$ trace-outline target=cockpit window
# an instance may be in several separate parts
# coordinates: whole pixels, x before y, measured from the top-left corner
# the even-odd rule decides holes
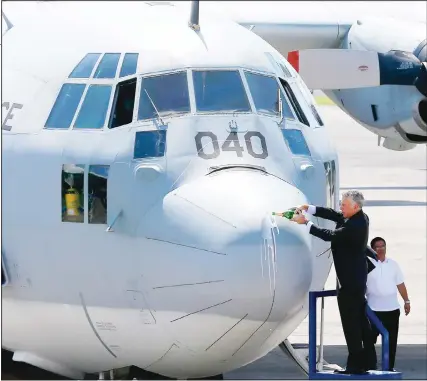
[[[62,86],[60,91],[53,107],[46,122],[45,127],[49,128],[68,129],[70,126],[78,106],[86,85],[84,84],[71,84],[67,83]]]
[[[187,81],[187,72],[175,73],[143,78],[141,86],[138,115],[138,120],[157,118],[159,113],[160,117],[170,116],[169,115],[186,113],[190,112],[190,105]]]
[[[197,112],[250,112],[251,110],[249,102],[238,70],[213,70],[211,71],[193,71],[193,77]]]
[[[110,118],[110,128],[114,128],[131,123],[133,119],[133,114],[135,99],[136,85],[137,81],[134,77],[133,79],[127,80],[117,84],[115,96]]]
[[[90,85],[73,128],[81,128],[98,129],[103,127],[104,125],[110,98],[112,86],[108,85]]]
[[[303,134],[300,130],[294,129],[282,129],[282,133],[293,155],[307,156],[311,156],[311,154]]]
[[[290,119],[295,119],[290,107],[288,101],[281,90],[275,77],[258,74],[255,73],[245,72],[245,74],[249,87],[257,112],[272,115],[279,116],[279,93],[282,100],[283,117]]]
[[[136,73],[138,58],[138,53],[126,53],[124,57],[124,58],[119,76],[122,77],[134,74]]]
[[[140,131],[136,132],[135,136],[134,151],[134,159],[141,159],[161,157],[164,156],[166,148],[166,138],[167,130],[156,130],[154,131]]]
[[[69,77],[70,78],[89,78],[93,70],[93,69],[101,54],[102,53],[89,53],[80,61],[71,73]]]
[[[288,82],[283,79],[279,77],[279,79],[285,91],[287,96],[291,103],[296,113],[298,120],[303,124],[310,126],[310,125],[299,103]]]
[[[94,75],[94,78],[115,78],[118,64],[120,57],[120,53],[106,53],[99,64]]]

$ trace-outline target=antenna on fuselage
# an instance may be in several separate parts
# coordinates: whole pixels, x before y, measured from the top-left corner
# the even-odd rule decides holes
[[[147,91],[148,90],[144,89],[145,92],[156,113],[158,117],[158,118],[162,124],[163,126],[164,124],[164,123],[157,108],[154,103]]]
[[[192,1],[191,6],[191,13],[190,17],[189,26],[190,28],[196,31],[198,31],[200,30],[199,19],[199,1]]]

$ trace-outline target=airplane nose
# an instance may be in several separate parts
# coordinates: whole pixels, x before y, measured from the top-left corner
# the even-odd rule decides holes
[[[189,312],[209,307],[204,313],[220,314],[241,322],[226,336],[231,337],[235,334],[242,346],[241,337],[255,340],[257,335],[265,339],[265,330],[270,331],[290,316],[300,311],[312,279],[311,241],[305,225],[299,225],[284,218],[271,216],[273,211],[280,212],[297,205],[307,203],[307,199],[301,191],[294,186],[274,176],[255,170],[222,170],[184,185],[168,194],[163,200],[161,221],[157,218],[161,231],[152,223],[145,226],[147,238],[153,237],[156,231],[163,233],[161,239],[170,244],[175,253],[168,256],[168,266],[161,269],[169,284],[199,284],[190,296],[184,298],[182,289],[174,297],[168,296],[169,301],[176,298],[178,310],[183,308],[182,316]],[[157,254],[166,249],[155,248]],[[233,324],[228,321],[224,328]]]

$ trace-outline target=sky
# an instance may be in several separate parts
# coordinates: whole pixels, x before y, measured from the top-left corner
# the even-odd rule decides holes
[[[226,15],[231,17],[236,16],[241,18],[257,16],[266,17],[279,21],[284,19],[289,20],[293,18],[311,20],[315,17],[316,19],[341,17],[345,19],[363,18],[365,16],[373,16],[388,17],[416,22],[421,22],[426,23],[427,13],[427,1],[300,1],[208,1],[202,0],[200,3],[200,11],[214,8],[215,10],[224,11]],[[43,8],[43,3],[55,3],[57,7],[61,5],[61,1],[47,2],[49,1],[1,1],[6,14],[9,12],[15,14],[9,16],[12,22],[18,18],[33,17],[33,8]],[[190,7],[190,1],[169,1],[180,7]],[[17,7],[20,9],[17,16],[15,13]],[[22,12],[23,8],[26,12]]]
[[[244,13],[260,15],[268,15],[279,18],[288,15],[293,9],[298,13],[302,12],[308,14],[312,17],[314,9],[322,15],[341,15],[345,17],[381,16],[426,23],[427,13],[427,1],[300,1],[206,1],[204,0],[200,2],[200,8],[213,6],[224,9],[233,14],[240,14]],[[283,13],[279,12],[283,9]],[[184,3],[191,3],[187,1]]]

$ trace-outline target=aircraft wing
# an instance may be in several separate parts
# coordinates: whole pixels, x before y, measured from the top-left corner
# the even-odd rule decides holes
[[[246,2],[232,1],[202,1],[200,8],[201,17],[204,13],[208,18],[212,13],[220,14],[251,30],[262,38],[276,49],[285,57],[290,51],[310,49],[328,49],[339,48],[342,41],[352,26],[359,20],[374,19],[405,20],[413,24],[421,24],[425,31],[425,17],[426,7],[424,2],[410,1],[406,2],[400,1],[388,3],[377,1],[362,2],[356,1],[341,2],[329,1],[250,1]],[[176,6],[190,6],[183,4],[188,2],[175,2]],[[394,49],[400,49],[400,46],[393,46]]]

